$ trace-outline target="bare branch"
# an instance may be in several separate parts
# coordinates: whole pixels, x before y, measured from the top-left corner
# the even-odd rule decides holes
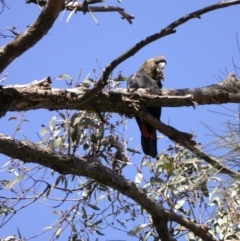
[[[0,49],[0,73],[16,58],[22,54],[27,50],[36,44],[48,31],[52,26],[54,22],[62,8],[64,0],[49,0],[41,13],[34,23],[30,26],[21,34],[15,37],[12,41],[8,43]]]
[[[0,14],[2,14],[4,10],[4,9],[6,6],[9,10],[9,8],[6,4],[4,0],[0,0],[1,7]]]
[[[168,229],[167,224],[168,220],[173,220],[191,231],[204,240],[213,241],[217,241],[209,232],[201,227],[201,226],[187,220],[180,215],[165,209],[163,207],[160,203],[153,200],[142,190],[133,183],[127,180],[122,176],[115,173],[110,169],[104,166],[99,162],[94,161],[89,163],[87,159],[64,155],[59,154],[47,148],[28,142],[22,141],[18,141],[8,136],[2,135],[0,133],[0,152],[10,157],[19,159],[25,162],[36,163],[52,169],[62,174],[71,174],[79,176],[85,176],[93,179],[105,185],[109,186],[134,200],[136,202],[150,213],[152,217],[155,226],[161,239],[166,240],[173,241]]]
[[[238,177],[239,175],[238,173],[231,170],[224,166],[220,163],[219,164],[218,160],[212,157],[211,157],[196,147],[186,142],[181,142],[180,144],[185,147],[192,152],[196,154],[196,156],[210,164],[215,168],[217,169],[219,173],[224,174],[226,174],[234,178]]]
[[[181,215],[179,219],[179,216],[172,212],[170,213],[169,211],[169,219],[180,224],[185,227],[186,227],[190,230],[196,235],[200,237],[201,235],[202,240],[207,241],[219,241],[219,240],[211,236],[204,227],[196,225],[188,220],[181,217]]]
[[[200,20],[200,16],[211,11],[227,7],[234,5],[240,4],[240,0],[239,0],[228,2],[224,1],[220,2],[201,9],[186,15],[173,22],[163,29],[156,33],[147,37],[136,44],[131,48],[121,55],[112,61],[105,69],[99,81],[96,86],[84,95],[80,100],[83,102],[87,101],[95,96],[98,92],[102,90],[107,83],[107,80],[109,76],[116,67],[121,63],[132,56],[145,46],[161,38],[174,33],[176,32],[175,28],[176,28],[188,21],[195,18],[199,18]]]
[[[110,6],[104,7],[106,6],[99,6],[93,7],[88,6],[89,10],[93,12],[118,12],[122,17],[120,18],[125,19],[131,24],[132,24],[132,19],[134,19],[134,16],[129,14],[124,11],[124,9],[116,6]],[[85,14],[86,9],[84,9],[83,4],[82,2],[70,1],[66,1],[63,9],[71,11],[75,11],[84,12]],[[36,4],[40,6],[44,6],[46,5],[46,1],[42,0],[27,0],[26,3],[32,3]]]

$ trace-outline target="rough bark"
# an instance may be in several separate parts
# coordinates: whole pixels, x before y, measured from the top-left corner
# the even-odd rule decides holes
[[[48,77],[41,81],[35,81],[26,85],[19,85],[0,87],[0,116],[4,116],[7,111],[24,111],[40,109],[41,108],[51,110],[71,109],[78,110],[88,110],[95,111],[94,106],[101,112],[114,112],[129,115],[138,115],[141,108],[160,106],[163,107],[172,107],[191,106],[195,108],[198,105],[202,105],[230,103],[240,103],[240,81],[231,73],[225,80],[220,83],[200,88],[182,89],[155,91],[140,89],[134,92],[129,92],[125,89],[105,90],[102,91],[95,96],[94,100],[86,102],[81,101],[81,97],[92,90],[82,87],[64,90],[51,88],[51,79]]]

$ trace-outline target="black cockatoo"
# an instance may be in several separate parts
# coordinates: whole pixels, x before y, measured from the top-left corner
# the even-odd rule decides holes
[[[129,77],[127,82],[128,90],[131,88],[136,89],[140,88],[157,89],[161,89],[162,85],[161,80],[164,80],[163,68],[165,67],[166,63],[166,59],[162,56],[157,56],[150,59],[143,63],[139,70],[134,74]],[[145,154],[155,158],[157,154],[157,142],[156,129],[146,122],[142,120],[139,116],[135,116],[136,120],[141,132],[141,143],[143,151]],[[152,115],[159,120],[161,115],[161,107],[149,107],[145,109]]]

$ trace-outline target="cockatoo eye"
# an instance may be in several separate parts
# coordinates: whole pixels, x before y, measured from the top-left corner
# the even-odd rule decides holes
[[[160,62],[159,61],[158,66],[160,69],[164,69],[164,68],[166,64],[165,62]]]

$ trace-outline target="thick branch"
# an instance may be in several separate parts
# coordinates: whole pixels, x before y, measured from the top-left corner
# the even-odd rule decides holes
[[[16,58],[22,54],[27,50],[36,44],[48,31],[52,26],[54,22],[62,8],[64,0],[49,0],[45,6],[45,7],[39,16],[33,24],[26,29],[23,33],[19,35],[13,40],[9,43],[4,46],[0,49],[0,73]]]
[[[136,53],[141,49],[147,45],[163,37],[171,34],[176,32],[175,28],[178,27],[188,21],[195,18],[199,18],[200,20],[200,16],[211,11],[227,7],[234,5],[240,4],[240,0],[235,0],[237,1],[223,1],[209,6],[191,13],[184,16],[173,22],[159,32],[149,36],[143,40],[142,40],[135,45],[124,53],[112,61],[105,69],[102,75],[95,88],[94,88],[85,94],[80,100],[84,102],[91,99],[92,98],[101,90],[106,86],[107,82],[107,80],[114,69],[121,63]]]
[[[229,75],[223,82],[213,85],[207,87],[187,89],[165,90],[158,92],[151,93],[147,90],[140,89],[134,92],[129,92],[125,89],[105,90],[97,94],[93,100],[82,104],[81,99],[89,89],[81,87],[79,88],[63,90],[59,89],[53,89],[51,86],[51,80],[49,77],[39,82],[35,81],[26,85],[20,85],[0,87],[0,116],[4,116],[7,111],[24,111],[38,109],[42,108],[50,110],[72,109],[79,110],[89,110],[94,111],[94,106],[101,112],[115,112],[128,115],[139,115],[139,113],[135,106],[146,108],[159,106],[164,107],[171,107],[190,106],[211,104],[232,103],[240,103],[240,81],[233,75]]]
[[[169,220],[173,220],[191,231],[204,240],[213,241],[217,241],[216,239],[199,225],[196,224],[185,219],[181,216],[164,209],[160,203],[156,202],[147,196],[146,193],[139,188],[132,182],[128,181],[122,176],[116,174],[110,169],[104,166],[99,162],[88,162],[87,159],[73,157],[59,154],[49,149],[29,142],[19,141],[7,136],[0,134],[0,152],[10,157],[22,160],[23,162],[36,163],[52,169],[62,174],[71,174],[79,176],[85,176],[93,179],[118,191],[132,199],[145,209],[151,214],[158,233],[161,240],[167,240],[172,241],[173,239],[168,231],[167,222]]]

